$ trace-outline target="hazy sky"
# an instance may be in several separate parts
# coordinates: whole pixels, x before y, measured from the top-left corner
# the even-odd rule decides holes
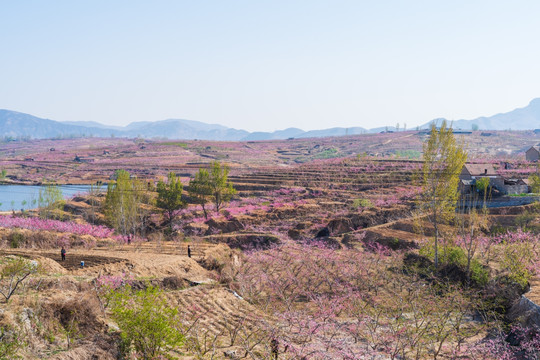
[[[410,128],[440,116],[455,119],[490,115],[524,106],[534,97],[540,97],[540,1],[440,1],[436,0],[370,1],[260,0],[120,1],[53,1],[0,0],[0,107],[62,121],[96,121],[117,126],[137,121],[184,118],[251,130],[272,130],[290,127],[309,129],[353,126],[372,127],[405,123]]]

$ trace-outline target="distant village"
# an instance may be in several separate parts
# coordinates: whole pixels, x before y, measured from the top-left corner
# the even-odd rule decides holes
[[[460,181],[459,186],[461,194],[469,194],[476,191],[476,181],[483,178],[489,178],[489,184],[490,188],[500,195],[515,195],[529,193],[531,192],[531,187],[528,178],[506,177],[501,175],[496,172],[492,164],[477,164],[469,163],[464,165],[460,174]],[[538,162],[540,159],[540,145],[535,145],[528,149],[525,154],[527,162]],[[507,163],[502,163],[501,166],[508,170],[511,165]]]

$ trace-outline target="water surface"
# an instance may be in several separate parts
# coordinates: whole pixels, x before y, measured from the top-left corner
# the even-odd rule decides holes
[[[26,210],[33,209],[38,207],[40,190],[40,188],[43,192],[46,186],[20,185],[0,185],[0,211],[9,211],[13,210],[18,211],[22,209]],[[73,195],[87,193],[90,189],[91,185],[58,185],[58,187],[61,191],[65,199],[71,198]]]

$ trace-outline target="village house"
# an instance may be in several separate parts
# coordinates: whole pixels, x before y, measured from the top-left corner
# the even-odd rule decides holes
[[[460,179],[459,188],[461,193],[464,194],[472,193],[476,188],[476,181],[482,178],[489,178],[489,185],[503,195],[529,193],[530,189],[527,181],[519,178],[505,178],[497,174],[492,164],[465,164],[460,174]]]
[[[536,145],[534,146],[533,146],[526,151],[526,160],[532,162],[538,162],[538,161],[540,158],[540,146]]]
[[[472,164],[468,163],[463,166],[460,176],[460,179],[472,180],[481,177],[496,177],[497,174],[492,164]]]

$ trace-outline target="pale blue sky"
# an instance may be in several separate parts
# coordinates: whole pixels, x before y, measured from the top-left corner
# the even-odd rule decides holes
[[[294,126],[306,129],[359,126],[372,127],[405,123],[410,128],[440,116],[455,119],[490,115],[524,106],[534,97],[540,97],[540,1],[413,1],[314,1],[224,1],[118,1],[53,1],[0,0],[0,107],[62,121],[96,121],[117,126],[137,121],[184,118],[251,130],[275,130]]]

